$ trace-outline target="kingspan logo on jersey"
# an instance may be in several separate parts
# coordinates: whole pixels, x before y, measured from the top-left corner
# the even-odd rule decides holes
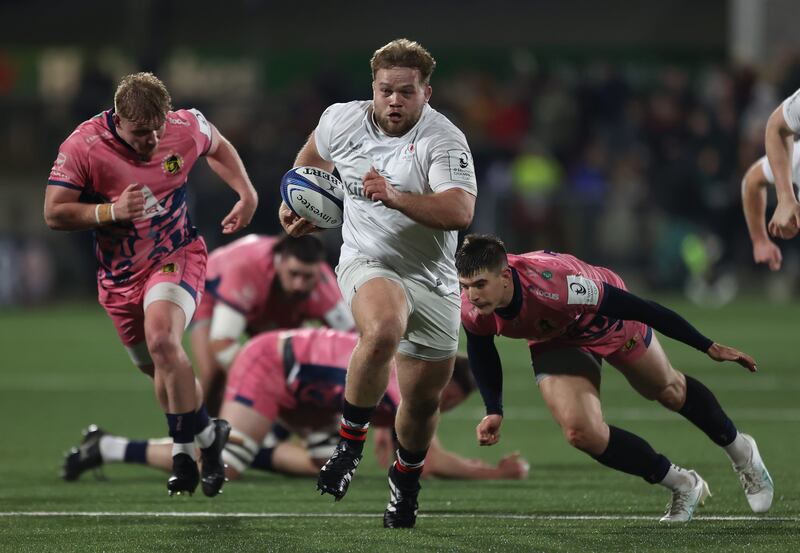
[[[343,181],[343,185],[347,193],[352,196],[364,196],[363,189],[363,182],[359,181]]]

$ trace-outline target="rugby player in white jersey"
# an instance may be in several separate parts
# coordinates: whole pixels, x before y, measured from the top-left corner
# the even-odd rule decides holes
[[[753,258],[756,263],[765,263],[773,271],[778,271],[782,264],[782,254],[780,248],[770,239],[765,219],[768,186],[775,185],[776,180],[766,155],[751,165],[744,177],[742,183],[742,197],[744,213],[753,248]],[[791,160],[791,183],[800,183],[800,152],[795,141]]]
[[[319,473],[318,490],[341,500],[361,459],[370,416],[387,388],[390,362],[395,357],[402,401],[395,416],[398,441],[397,459],[389,469],[390,500],[384,515],[384,527],[413,527],[416,520],[419,479],[427,450],[437,425],[440,394],[450,378],[459,335],[459,290],[454,261],[458,230],[466,229],[472,220],[477,189],[472,157],[464,134],[446,118],[428,105],[432,90],[429,81],[436,62],[419,43],[399,38],[378,49],[371,58],[373,100],[331,105],[296,157],[295,166],[315,166],[328,171],[338,170],[345,188],[343,243],[337,272],[340,288],[351,307],[360,336],[348,369],[338,448]],[[315,230],[314,226],[281,205],[280,220],[288,233],[296,236]]]
[[[775,237],[785,239],[794,238],[800,230],[800,204],[793,188],[792,171],[793,152],[795,148],[795,138],[800,136],[800,89],[781,103],[768,120],[765,135],[765,147],[769,165],[774,176],[774,182],[778,200],[778,204],[769,223],[768,228],[770,234]]]

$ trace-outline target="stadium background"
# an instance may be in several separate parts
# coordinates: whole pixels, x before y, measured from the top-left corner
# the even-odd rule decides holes
[[[522,348],[505,347],[509,414],[503,452],[520,448],[534,465],[529,481],[468,486],[433,482],[423,496],[423,513],[620,514],[622,521],[502,520],[511,547],[555,550],[687,547],[699,538],[729,551],[750,542],[767,550],[797,550],[784,538],[799,529],[796,472],[799,379],[791,346],[800,310],[793,300],[800,263],[798,241],[781,243],[786,265],[778,275],[754,266],[741,210],[740,180],[747,167],[763,153],[763,130],[768,113],[800,85],[800,43],[792,0],[497,2],[408,2],[359,10],[332,3],[281,4],[252,0],[227,2],[134,0],[109,3],[92,0],[80,3],[0,2],[0,191],[0,415],[14,425],[0,443],[0,474],[12,483],[0,485],[0,511],[193,510],[379,513],[384,501],[383,476],[372,466],[359,475],[364,487],[335,510],[303,496],[311,484],[265,477],[233,486],[219,502],[168,503],[160,494],[161,475],[120,468],[110,483],[83,482],[72,488],[56,480],[59,454],[79,438],[78,429],[95,420],[123,434],[157,435],[164,427],[145,381],[130,367],[101,309],[96,305],[90,234],[49,232],[41,216],[45,180],[60,143],[80,121],[110,106],[116,80],[128,72],[151,69],[166,82],[176,107],[198,107],[236,145],[262,198],[251,232],[276,232],[277,183],[325,106],[333,102],[370,97],[368,58],[376,47],[401,35],[420,41],[437,57],[432,105],[456,122],[469,138],[478,171],[479,195],[473,230],[499,233],[516,252],[543,248],[573,252],[591,262],[617,268],[635,290],[653,295],[684,312],[707,334],[755,354],[763,371],[755,380],[731,367],[712,366],[686,347],[668,343],[676,365],[703,376],[735,418],[757,435],[781,491],[773,513],[788,520],[710,522],[662,537],[649,522],[623,517],[658,513],[657,493],[636,481],[606,472],[564,444],[534,390]],[[723,457],[684,423],[635,397],[619,377],[608,370],[603,392],[607,417],[640,431],[657,446],[725,485],[713,502],[712,514],[748,515]],[[102,530],[111,550],[169,542],[177,524],[186,540],[217,539],[217,534],[187,533],[188,522],[153,523],[150,517],[104,521],[1,517],[0,550],[68,549]],[[211,249],[225,242],[218,225],[234,197],[202,162],[190,175],[191,213]],[[499,547],[485,535],[498,521],[422,518],[425,527],[412,538],[414,547],[436,547],[435,535],[464,534],[453,550]],[[327,550],[324,533],[312,527],[255,518],[253,545]],[[445,444],[463,454],[496,459],[500,452],[475,449],[471,431],[481,411],[475,399],[444,421]],[[376,549],[387,538],[371,533],[376,520],[354,518],[307,522],[368,532],[364,550]],[[334,262],[340,237],[330,231],[323,236]],[[72,544],[48,541],[59,532],[75,533]],[[207,523],[230,539],[225,520]],[[277,530],[286,541],[262,541]],[[286,503],[278,507],[268,500],[273,492]]]

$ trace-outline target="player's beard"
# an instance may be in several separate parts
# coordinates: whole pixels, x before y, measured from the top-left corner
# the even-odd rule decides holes
[[[388,116],[395,111],[390,109],[383,114],[375,114],[375,120],[378,125],[387,135],[396,137],[403,135],[416,125],[420,118],[422,113],[422,109],[413,114],[404,111],[399,119],[394,120]]]

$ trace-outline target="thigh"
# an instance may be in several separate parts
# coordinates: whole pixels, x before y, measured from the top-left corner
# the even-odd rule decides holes
[[[585,426],[602,422],[602,412],[599,395],[600,383],[600,360],[590,353],[580,348],[538,348],[534,346],[531,350],[531,358],[540,391],[554,419],[563,427]]]
[[[438,402],[441,392],[451,379],[455,357],[435,361],[421,359],[398,353],[396,357],[397,367],[397,379],[402,401],[410,401],[415,399],[426,400],[434,400]]]
[[[125,292],[119,292],[100,288],[99,297],[100,303],[112,321],[119,337],[134,365],[141,367],[152,364],[152,360],[147,349],[145,338],[144,319],[144,312],[142,304],[142,288],[139,286]]]
[[[222,406],[220,413],[220,417],[228,421],[232,428],[245,435],[256,442],[260,444],[268,434],[272,426],[272,421],[251,407],[236,401],[226,401]]]
[[[392,279],[375,276],[362,284],[352,298],[351,309],[358,330],[363,334],[374,330],[389,331],[399,339],[405,332],[409,312],[406,291],[400,283]]]
[[[674,369],[654,333],[645,353],[633,361],[622,360],[612,356],[607,360],[624,375],[633,388],[646,398],[653,399],[657,396],[659,392],[683,379],[682,375]]]
[[[200,240],[196,240],[190,244],[178,250],[163,260],[153,271],[147,279],[144,289],[143,307],[146,313],[149,306],[155,302],[164,301],[177,305],[184,312],[184,320],[183,329],[187,328],[193,319],[197,305],[201,302],[205,283],[205,276],[207,256],[204,243]]]

